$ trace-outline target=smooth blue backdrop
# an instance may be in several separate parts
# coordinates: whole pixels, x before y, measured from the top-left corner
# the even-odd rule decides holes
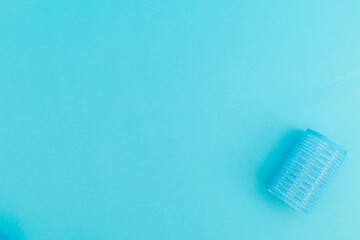
[[[8,239],[104,239],[232,240],[237,239],[297,240],[310,239],[358,239],[360,234],[360,173],[360,13],[359,1],[182,1],[115,1],[99,0],[85,1],[5,0],[0,2],[0,234]],[[309,127],[327,135],[348,150],[348,160],[325,192],[315,208],[307,215],[298,213],[266,191],[266,182],[300,133]]]

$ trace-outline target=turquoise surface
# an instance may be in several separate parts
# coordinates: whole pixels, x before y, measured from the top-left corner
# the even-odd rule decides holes
[[[354,1],[141,1],[38,1],[18,1],[0,1],[0,234],[6,239],[157,239],[223,239],[288,239],[292,240],[315,239],[359,239],[360,123],[360,1]],[[267,191],[266,184],[301,132],[309,127],[329,137],[348,151],[348,158],[308,215],[296,211]]]

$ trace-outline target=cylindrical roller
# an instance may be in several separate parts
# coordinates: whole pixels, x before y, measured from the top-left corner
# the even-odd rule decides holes
[[[297,143],[292,150],[272,179],[269,185],[269,191],[281,199],[294,208],[303,212],[307,213],[312,206],[314,205],[320,194],[325,188],[329,181],[345,160],[346,152],[343,148],[324,136],[312,130],[308,129],[299,139]]]

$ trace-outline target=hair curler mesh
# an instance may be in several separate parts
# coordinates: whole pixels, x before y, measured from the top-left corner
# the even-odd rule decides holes
[[[312,130],[308,129],[299,139],[295,146],[276,173],[268,186],[269,191],[297,210],[307,213],[317,200],[320,194],[325,188],[329,181],[345,160],[346,150],[329,139],[322,135]]]

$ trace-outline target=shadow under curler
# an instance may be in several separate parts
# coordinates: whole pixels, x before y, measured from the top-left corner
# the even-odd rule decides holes
[[[256,179],[258,187],[258,191],[264,196],[266,200],[270,201],[282,206],[287,204],[272,194],[268,190],[268,185],[271,179],[278,169],[282,163],[286,158],[298,140],[300,136],[305,132],[299,129],[295,129],[291,130],[284,135],[273,150],[272,150],[268,156],[263,162],[258,169],[256,173]]]
[[[7,216],[1,215],[0,213],[0,240],[21,240],[25,239],[23,232],[20,226],[15,221]]]

